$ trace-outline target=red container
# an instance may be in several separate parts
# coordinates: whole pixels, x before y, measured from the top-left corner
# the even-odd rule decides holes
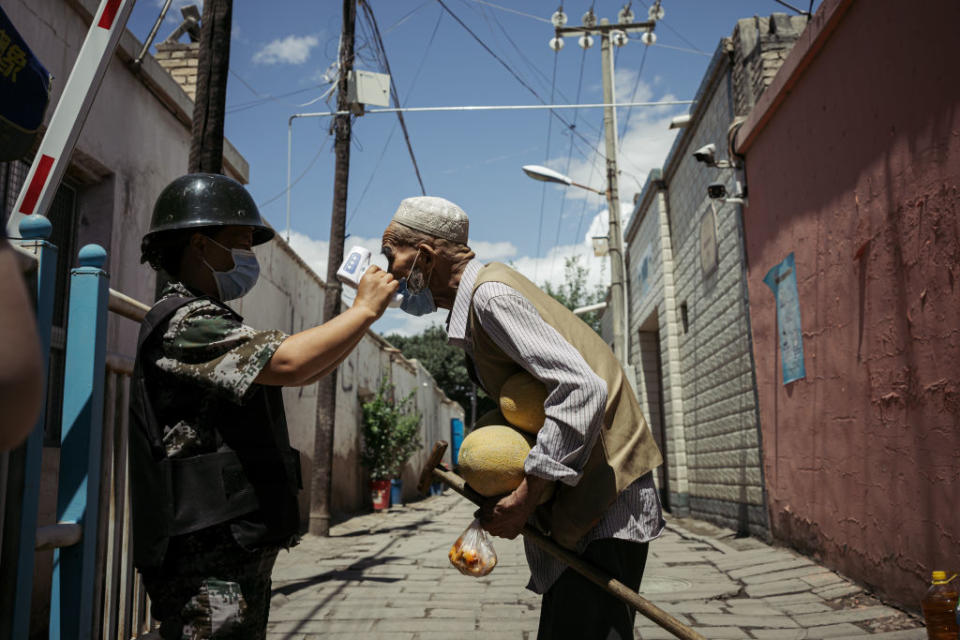
[[[390,500],[391,484],[390,480],[370,480],[370,486],[372,503],[375,510],[383,510],[389,508],[390,504]]]

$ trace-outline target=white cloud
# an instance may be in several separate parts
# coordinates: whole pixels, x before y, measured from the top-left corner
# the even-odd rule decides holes
[[[477,241],[470,241],[470,247],[476,253],[476,257],[481,260],[486,262],[493,261],[502,261],[510,258],[516,255],[518,251],[517,247],[512,243],[508,241],[495,242]]]
[[[620,174],[619,187],[621,202],[632,202],[632,195],[640,191],[650,170],[662,166],[678,131],[667,129],[672,116],[687,112],[688,105],[676,106],[636,107],[630,108],[626,131],[618,141],[618,166]],[[677,98],[671,94],[656,96],[651,84],[641,80],[638,84],[635,70],[621,69],[616,72],[617,101],[622,102],[672,101]],[[597,187],[603,187],[605,143],[602,139],[589,159],[575,158],[570,165],[569,175],[576,182]],[[603,206],[604,197],[582,189],[563,188],[564,196],[572,200],[587,200],[590,205]],[[557,157],[547,163],[551,168],[563,172],[567,157]],[[628,113],[628,108],[619,108],[618,113],[618,136]]]
[[[321,278],[326,278],[329,242],[325,240],[318,240],[296,231],[291,231],[289,245]],[[357,236],[349,236],[345,242],[345,254],[353,247],[358,245],[368,249],[373,254],[372,263],[386,269],[386,258],[380,253],[381,243],[381,238],[364,238]]]
[[[255,53],[252,59],[255,64],[302,64],[308,60],[311,49],[319,44],[319,39],[314,35],[300,36],[291,35],[284,38],[272,41]]]

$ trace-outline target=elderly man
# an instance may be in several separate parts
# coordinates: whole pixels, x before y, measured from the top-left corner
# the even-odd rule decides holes
[[[664,523],[651,471],[663,461],[621,367],[604,341],[576,316],[513,269],[500,263],[482,264],[468,247],[468,218],[458,206],[440,197],[419,197],[403,200],[381,240],[393,277],[407,279],[403,310],[418,316],[437,308],[450,309],[447,327],[448,342],[463,349],[468,357],[468,370],[495,400],[505,379],[523,369],[542,382],[548,391],[545,407],[546,420],[525,463],[525,479],[513,493],[489,501],[480,511],[481,524],[494,535],[513,539],[528,520],[550,534],[552,538],[636,590],[641,582],[650,540],[660,536]],[[633,610],[534,546],[526,543],[526,553],[532,576],[528,588],[543,595],[538,639],[575,638],[633,638]],[[555,494],[544,506],[537,507],[549,484],[555,483]]]

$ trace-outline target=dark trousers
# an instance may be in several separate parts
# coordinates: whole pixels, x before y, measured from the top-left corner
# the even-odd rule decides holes
[[[633,626],[635,610],[569,567],[543,596],[537,640],[630,640],[634,638]],[[648,552],[648,543],[639,543],[616,539],[603,539],[590,543],[581,557],[635,591],[639,591]]]
[[[142,572],[144,584],[152,602],[151,613],[160,624],[160,636],[166,640],[262,640],[265,636],[271,596],[271,573],[277,554],[276,548],[253,551],[246,550],[236,543],[228,525],[217,525],[211,528],[171,539],[163,567]]]

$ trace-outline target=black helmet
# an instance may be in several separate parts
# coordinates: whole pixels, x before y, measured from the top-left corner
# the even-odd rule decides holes
[[[204,227],[233,226],[253,226],[253,244],[257,245],[271,240],[276,233],[263,220],[253,199],[240,183],[224,175],[208,173],[186,174],[174,180],[162,191],[156,202],[153,212],[149,232],[143,237],[143,246],[149,245],[151,239],[165,232]]]

